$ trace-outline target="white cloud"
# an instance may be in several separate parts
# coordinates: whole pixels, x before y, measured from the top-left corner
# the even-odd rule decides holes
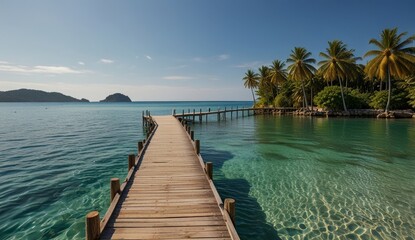
[[[245,63],[237,65],[236,65],[233,67],[240,68],[257,68],[261,66],[262,64],[261,62],[257,61],[252,61],[254,62]]]
[[[14,65],[10,65],[2,64],[4,65],[0,65],[0,71],[3,72],[25,73],[31,73],[52,74],[75,74],[84,73],[82,72],[68,67],[62,66],[36,66],[30,67],[32,66]]]
[[[194,79],[193,77],[185,76],[181,76],[175,75],[173,76],[166,76],[162,78],[165,80],[189,80]]]
[[[114,63],[114,61],[110,59],[105,59],[104,58],[100,59],[101,64],[102,63],[109,64]]]
[[[85,65],[85,63],[81,61],[79,61],[78,64],[81,65]]]
[[[148,60],[152,60],[152,57],[148,55],[146,55],[146,57]]]
[[[226,60],[230,58],[230,55],[226,54],[222,54],[218,56],[218,60],[221,61]]]

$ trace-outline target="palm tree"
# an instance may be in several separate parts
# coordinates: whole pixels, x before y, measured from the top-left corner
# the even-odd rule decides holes
[[[340,84],[341,94],[343,103],[344,111],[347,111],[344,95],[342,81],[344,80],[358,78],[358,67],[355,61],[359,59],[353,56],[354,49],[347,49],[347,45],[342,42],[343,41],[335,40],[329,43],[328,41],[329,46],[326,50],[326,52],[320,52],[319,56],[326,60],[319,61],[318,65],[320,66],[319,71],[322,75],[325,80],[328,81],[338,80]]]
[[[275,96],[274,95],[274,88],[270,80],[270,69],[266,66],[262,66],[258,69],[259,73],[259,84],[261,89],[262,89],[263,96],[265,99],[265,101],[268,105],[272,101]]]
[[[299,47],[295,47],[291,52],[290,56],[287,60],[287,63],[291,63],[287,69],[289,72],[289,78],[295,81],[301,81],[302,88],[303,92],[303,95],[306,107],[308,110],[308,104],[304,85],[304,81],[311,80],[316,70],[311,64],[315,63],[317,61],[313,58],[310,58],[312,52],[308,52],[305,48]]]
[[[249,69],[245,74],[245,75],[244,79],[243,77],[244,83],[245,88],[250,88],[251,90],[254,103],[254,105],[256,104],[255,97],[253,89],[258,87],[259,82],[259,78],[258,74],[254,72],[255,71]]]
[[[396,27],[392,29],[384,29],[380,35],[380,40],[372,39],[368,42],[374,45],[379,49],[368,51],[363,57],[373,56],[374,58],[369,61],[365,68],[366,73],[370,79],[377,78],[381,80],[387,79],[388,93],[388,100],[385,108],[385,112],[388,112],[390,104],[391,94],[391,77],[398,79],[403,79],[415,71],[415,47],[408,47],[415,39],[415,34],[406,39],[403,38],[408,34],[405,32],[398,34]]]
[[[285,63],[281,61],[277,60],[274,60],[269,68],[269,75],[271,83],[275,85],[277,90],[277,96],[278,94],[278,84],[280,84],[286,81],[287,79],[287,72],[285,68],[284,70],[285,64]]]

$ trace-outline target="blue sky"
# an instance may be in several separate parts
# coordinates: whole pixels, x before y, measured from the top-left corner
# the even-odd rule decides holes
[[[306,47],[318,61],[318,53],[325,50],[328,41],[339,39],[355,50],[358,57],[373,48],[368,44],[369,38],[377,38],[383,28],[398,27],[400,32],[406,31],[411,35],[415,34],[414,1],[354,0],[347,1],[327,0],[276,0],[272,1],[188,0],[115,1],[81,0],[62,1],[58,0],[27,1],[13,0],[1,0],[0,8],[0,91],[22,88],[27,88],[61,92],[76,97],[97,101],[117,91],[126,94],[135,101],[162,100],[251,100],[250,90],[243,88],[242,78],[248,68],[256,69],[261,65],[269,65],[273,59],[285,60],[295,46]]]

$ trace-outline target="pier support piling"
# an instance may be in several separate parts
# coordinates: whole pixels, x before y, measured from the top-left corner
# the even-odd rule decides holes
[[[190,136],[192,141],[194,141],[194,131],[190,131]]]
[[[225,209],[228,213],[234,225],[235,225],[235,200],[231,198],[226,198],[224,202],[224,207]]]
[[[97,211],[92,211],[86,215],[86,240],[95,240],[99,239],[100,235],[100,221],[99,212]]]
[[[210,180],[213,180],[213,166],[212,162],[206,162],[205,165],[205,170],[207,175]]]
[[[118,178],[111,178],[110,183],[110,203],[111,203],[117,193],[120,193],[120,179]]]
[[[128,157],[128,170],[130,170],[135,164],[135,156],[134,154],[130,154]]]
[[[201,154],[200,153],[200,140],[195,140],[195,150],[197,155]]]

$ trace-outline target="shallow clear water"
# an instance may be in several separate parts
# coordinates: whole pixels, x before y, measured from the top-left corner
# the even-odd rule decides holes
[[[237,199],[237,221],[238,232],[246,239],[415,239],[415,120],[395,120],[324,118],[308,118],[284,116],[257,116],[232,121],[201,125],[196,128],[197,137],[202,139],[204,161],[214,161],[216,183],[222,197],[230,196]]]
[[[271,117],[261,116],[232,119],[229,114],[226,121],[216,122],[216,117],[212,115],[210,123],[195,124],[196,138],[201,139],[203,159],[214,162],[215,169],[214,176],[216,185],[222,197],[232,197],[237,199],[237,229],[242,239],[300,239],[307,238],[392,239],[411,239],[415,234],[415,120],[344,119],[308,118],[283,116]],[[141,111],[149,109],[153,115],[170,113],[175,107],[178,113],[182,109],[227,107],[248,106],[249,102],[157,102],[153,103],[112,104],[52,103],[0,103],[0,220],[0,239],[82,239],[84,235],[84,215],[95,208],[103,215],[109,205],[109,178],[114,177],[125,178],[127,171],[127,155],[136,151],[136,142],[142,138]]]

